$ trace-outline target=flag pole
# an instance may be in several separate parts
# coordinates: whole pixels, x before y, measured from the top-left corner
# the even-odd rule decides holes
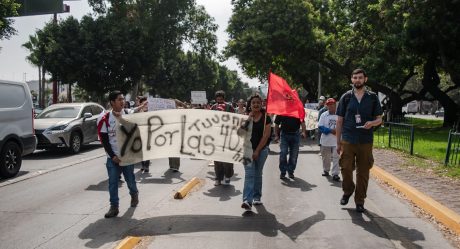
[[[268,109],[268,97],[270,94],[270,88],[269,83],[270,85],[270,79],[271,73],[272,71],[270,66],[269,71],[267,85],[267,92],[266,107],[266,112]]]

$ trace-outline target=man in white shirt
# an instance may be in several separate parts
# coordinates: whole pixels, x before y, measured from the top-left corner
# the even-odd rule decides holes
[[[102,113],[98,120],[97,125],[99,136],[107,155],[107,159],[106,166],[108,174],[110,201],[111,206],[109,210],[105,215],[105,218],[111,218],[117,216],[119,212],[118,182],[120,173],[122,173],[128,186],[131,197],[131,207],[136,207],[139,201],[138,198],[138,191],[135,180],[134,169],[134,165],[120,166],[119,150],[116,137],[116,117],[125,114],[124,108],[125,100],[123,95],[120,91],[114,91],[109,94],[109,100],[112,110],[107,113]],[[130,110],[127,112],[134,112],[134,110]]]
[[[336,125],[338,117],[336,114],[336,101],[332,98],[328,98],[325,104],[328,110],[321,114],[318,125],[318,127],[322,134],[320,141],[321,147],[321,151],[323,167],[323,176],[329,176],[331,168],[331,159],[332,161],[332,179],[335,181],[340,181],[339,172],[339,163],[338,165],[339,157],[336,148],[337,144],[336,129]]]

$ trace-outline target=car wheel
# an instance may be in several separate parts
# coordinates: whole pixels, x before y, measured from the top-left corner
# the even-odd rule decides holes
[[[70,152],[75,154],[80,152],[81,146],[81,140],[82,142],[81,135],[77,132],[72,132],[71,136],[70,137],[70,146],[69,148]]]
[[[22,163],[22,153],[20,148],[18,144],[12,141],[5,143],[5,146],[1,152],[0,159],[0,176],[7,178],[13,177],[18,174],[19,171]]]

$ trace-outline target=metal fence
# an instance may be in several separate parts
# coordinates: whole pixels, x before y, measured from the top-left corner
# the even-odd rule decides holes
[[[460,150],[460,132],[456,132],[455,130],[450,130],[449,134],[445,160],[445,165],[451,165],[453,166],[460,165],[460,156],[459,158]]]
[[[383,126],[377,130],[374,136],[374,142],[381,146],[387,146],[390,148],[394,148],[406,151],[413,155],[414,139],[414,126],[410,124],[397,123],[393,122],[385,122]]]

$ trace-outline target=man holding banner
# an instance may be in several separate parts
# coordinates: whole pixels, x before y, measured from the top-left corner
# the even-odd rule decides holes
[[[100,139],[107,155],[106,167],[108,175],[110,202],[110,210],[105,214],[105,218],[111,218],[117,216],[119,211],[118,183],[120,172],[122,173],[128,186],[131,197],[131,207],[136,207],[138,204],[138,191],[135,180],[134,169],[134,165],[132,164],[124,166],[120,166],[121,161],[120,159],[119,148],[117,142],[117,136],[116,117],[120,116],[124,113],[123,109],[125,103],[125,99],[123,95],[120,91],[114,91],[109,94],[109,102],[112,108],[112,111],[106,113],[102,113],[97,122],[97,126]]]
[[[224,179],[225,175],[225,179],[224,184],[226,185],[230,184],[230,179],[233,175],[234,174],[233,163],[229,163],[225,162],[215,161],[214,164],[215,174],[216,178],[215,182],[215,186],[221,185],[221,184]],[[225,102],[225,92],[221,90],[217,91],[216,90],[215,96],[216,104],[214,104],[211,108],[211,110],[230,112],[234,113],[235,111],[231,104]]]

